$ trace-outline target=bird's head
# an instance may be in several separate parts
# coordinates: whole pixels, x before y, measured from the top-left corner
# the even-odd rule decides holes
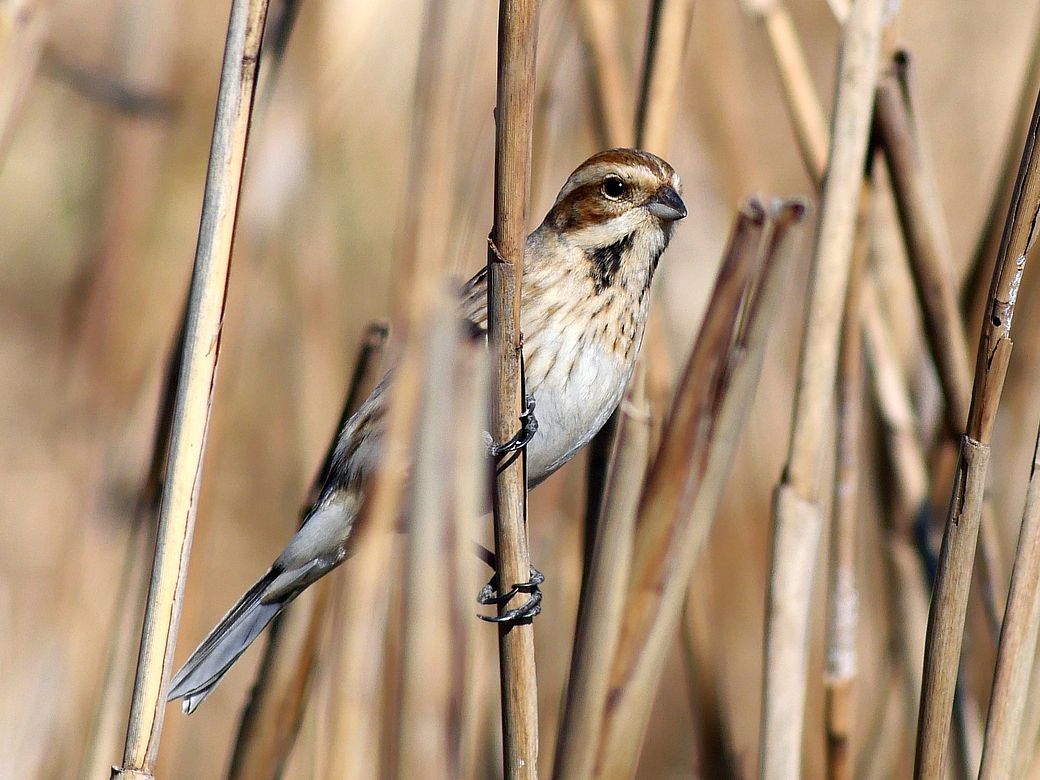
[[[688,215],[681,194],[681,183],[678,175],[666,161],[650,153],[632,149],[611,149],[592,156],[578,167],[567,179],[545,221],[559,232],[566,233],[577,242],[595,245],[620,238],[640,229],[670,232],[672,224]]]
[[[651,277],[658,260],[668,243],[674,223],[688,214],[681,196],[681,181],[671,165],[652,153],[631,149],[611,149],[594,155],[579,166],[568,178],[543,224],[568,244],[583,249],[593,260],[606,254],[617,258],[619,267],[623,265],[632,271],[646,270]]]

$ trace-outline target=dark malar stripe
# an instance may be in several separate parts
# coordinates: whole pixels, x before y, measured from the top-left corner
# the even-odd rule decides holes
[[[615,283],[617,276],[620,271],[624,254],[631,249],[634,239],[634,233],[630,233],[615,243],[594,250],[591,255],[592,265],[591,272],[597,294],[601,293]]]

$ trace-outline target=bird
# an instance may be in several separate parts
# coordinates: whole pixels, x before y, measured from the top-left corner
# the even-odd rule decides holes
[[[632,376],[648,317],[651,284],[676,222],[687,216],[680,178],[669,163],[647,151],[619,148],[595,153],[570,174],[540,226],[526,238],[521,289],[521,319],[527,404],[520,435],[491,451],[495,454],[526,445],[528,483],[533,488],[568,461],[597,434],[618,405]],[[212,691],[232,665],[279,612],[301,592],[348,557],[348,544],[370,477],[379,464],[381,436],[393,374],[392,368],[340,431],[322,489],[297,532],[269,568],[216,625],[171,680],[168,700],[182,699],[183,712],[191,714]],[[485,266],[462,287],[458,311],[474,332],[486,335],[488,324],[487,274]]]

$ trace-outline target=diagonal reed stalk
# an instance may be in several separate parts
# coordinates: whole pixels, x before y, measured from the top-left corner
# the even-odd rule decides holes
[[[668,648],[679,623],[689,580],[711,526],[736,445],[758,379],[766,338],[780,295],[784,272],[806,207],[794,201],[777,205],[771,238],[763,244],[767,213],[753,200],[742,211],[718,277],[700,333],[685,370],[669,420],[669,435],[663,438],[640,499],[631,576],[618,645],[610,669],[610,686],[602,700],[599,751],[594,771],[597,777],[628,777],[634,774]]]
[[[522,352],[520,312],[534,108],[538,0],[501,0],[499,7],[498,68],[496,115],[494,223],[489,242],[488,263],[488,321],[491,358],[491,433],[496,441],[506,441],[515,433],[523,401]],[[499,649],[505,778],[533,778],[537,776],[538,742],[537,687],[535,667],[533,624],[529,620],[499,626]],[[526,524],[526,452],[496,465],[493,502],[498,581],[505,587],[530,580],[530,566]],[[522,592],[500,605],[500,612],[520,606],[529,595]]]
[[[787,464],[774,497],[774,533],[769,592],[767,600],[760,764],[760,776],[768,780],[795,777],[800,773],[808,652],[808,625],[814,569],[823,521],[820,506],[819,472],[826,443],[833,428],[833,399],[842,317],[847,290],[857,208],[870,127],[878,65],[883,4],[877,0],[859,0],[854,3],[843,32],[826,179],[823,186],[816,244],[811,267],[811,279]]]
[[[312,597],[294,602],[272,624],[249,700],[242,712],[228,773],[229,778],[274,778],[282,775],[302,723],[323,626],[326,622],[330,588],[342,584],[340,578],[318,582]],[[329,471],[340,431],[351,416],[372,391],[381,373],[381,357],[388,335],[386,324],[374,323],[368,328],[361,346],[340,417],[320,468],[316,472],[301,510],[301,520],[314,502]]]
[[[158,752],[165,704],[165,690],[172,661],[194,520],[220,344],[220,336],[247,139],[267,7],[267,0],[235,0],[231,9],[203,205],[173,417],[170,446],[159,514],[158,532],[122,765],[113,769],[113,778],[152,777]]]
[[[980,338],[969,414],[960,449],[957,470],[939,557],[928,624],[915,768],[915,778],[937,779],[943,776],[949,739],[950,717],[956,684],[967,601],[978,534],[994,419],[1001,397],[1012,346],[1011,333],[1012,318],[1028,252],[1034,243],[1036,222],[1040,207],[1040,154],[1036,144],[1040,125],[1040,102],[1038,98],[1026,142],[994,272]]]

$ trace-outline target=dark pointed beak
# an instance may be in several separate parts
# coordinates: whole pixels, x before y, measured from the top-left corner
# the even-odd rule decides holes
[[[669,185],[662,185],[646,205],[651,214],[665,221],[675,221],[687,217],[687,209],[683,201],[674,188]]]

